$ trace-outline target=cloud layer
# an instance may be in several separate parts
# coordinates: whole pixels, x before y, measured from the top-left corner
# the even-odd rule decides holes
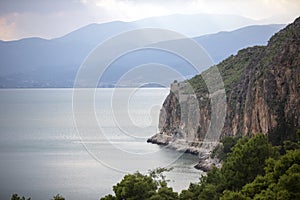
[[[18,39],[26,37],[35,37],[51,38],[58,37],[85,25],[92,23],[100,23],[114,20],[131,21],[147,17],[167,15],[177,13],[187,14],[200,13],[228,14],[239,15],[255,19],[269,18],[268,23],[289,23],[299,14],[300,4],[299,0],[280,0],[276,1],[268,0],[246,0],[242,1],[234,0],[153,0],[61,0],[26,0],[22,1],[16,0],[2,0],[0,3],[0,40],[9,40]]]

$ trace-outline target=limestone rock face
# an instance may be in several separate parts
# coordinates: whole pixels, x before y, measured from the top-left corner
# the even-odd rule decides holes
[[[267,46],[256,46],[241,50],[235,56],[231,56],[215,66],[219,71],[222,77],[224,83],[226,98],[226,107],[219,107],[226,111],[225,121],[221,129],[221,137],[225,135],[233,135],[250,136],[257,133],[268,134],[271,142],[278,143],[284,139],[292,137],[291,133],[296,129],[300,128],[300,24],[300,17],[291,24],[273,36],[269,41]],[[159,128],[159,132],[147,141],[150,142],[169,145],[173,148],[190,152],[197,153],[201,152],[205,157],[207,147],[203,148],[202,142],[212,124],[212,94],[208,92],[203,75],[210,72],[211,68],[199,75],[185,82],[179,83],[175,82],[171,85],[171,89],[170,93],[163,104],[160,115]],[[188,92],[187,85],[191,84],[194,92]]]

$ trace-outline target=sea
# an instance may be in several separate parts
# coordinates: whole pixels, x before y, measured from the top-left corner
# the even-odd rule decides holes
[[[50,200],[55,194],[60,194],[68,200],[97,200],[105,195],[113,192],[112,187],[127,174],[137,172],[146,173],[151,170],[161,167],[174,168],[169,172],[165,173],[168,184],[178,191],[188,188],[190,182],[197,182],[203,173],[194,168],[199,158],[195,155],[187,154],[146,142],[147,138],[158,132],[159,113],[164,100],[169,92],[169,88],[122,88],[116,89],[110,88],[92,89],[79,89],[91,91],[94,97],[90,100],[77,97],[86,94],[71,88],[65,89],[0,89],[0,200],[9,200],[12,194],[16,193],[22,196],[29,197],[33,200]]]

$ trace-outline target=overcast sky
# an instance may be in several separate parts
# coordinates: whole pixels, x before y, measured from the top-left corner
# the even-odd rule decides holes
[[[33,37],[52,38],[61,36],[76,29],[91,23],[101,23],[114,20],[131,21],[147,17],[168,15],[177,13],[186,14],[202,13],[223,14],[239,15],[257,20],[270,18],[268,22],[277,23],[291,23],[300,13],[300,0],[0,0],[0,40],[13,40],[28,37]]]

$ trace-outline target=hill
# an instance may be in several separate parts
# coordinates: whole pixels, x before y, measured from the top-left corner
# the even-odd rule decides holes
[[[175,149],[182,150],[182,143],[188,144],[186,151],[197,153],[201,151],[202,142],[206,136],[207,131],[215,125],[211,119],[211,112],[212,98],[218,94],[217,91],[209,92],[203,77],[207,77],[213,70],[218,69],[222,77],[224,84],[227,104],[226,109],[224,126],[221,127],[221,137],[228,136],[250,136],[260,133],[267,135],[270,141],[274,144],[278,144],[287,139],[293,140],[298,137],[295,131],[300,128],[300,43],[300,18],[297,18],[294,22],[277,33],[271,38],[266,46],[257,46],[251,47],[241,50],[235,55],[229,57],[217,65],[183,83],[174,82],[171,86],[171,91],[165,101],[161,110],[160,119],[160,132],[147,141],[160,144],[166,144]],[[180,95],[186,93],[187,82],[191,84],[197,96],[197,101],[196,103],[192,95]],[[193,113],[195,109],[199,104],[199,113]],[[191,113],[196,117],[191,118]],[[217,114],[215,119],[219,120]],[[209,79],[205,81],[215,81]],[[221,138],[215,138],[216,141]]]

